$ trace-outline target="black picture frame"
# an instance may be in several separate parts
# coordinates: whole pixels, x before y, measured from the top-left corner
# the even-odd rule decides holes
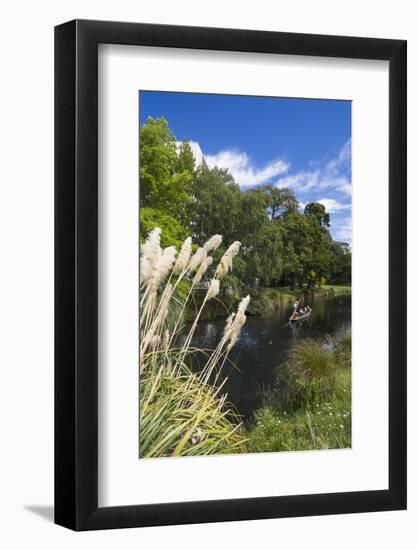
[[[55,27],[55,523],[76,530],[86,530],[269,518],[395,510],[406,509],[406,94],[406,40],[394,40],[227,29],[187,27],[98,21],[75,20]],[[98,507],[98,313],[98,45],[104,43],[313,56],[382,60],[389,61],[389,489],[328,494],[314,494],[113,507]]]

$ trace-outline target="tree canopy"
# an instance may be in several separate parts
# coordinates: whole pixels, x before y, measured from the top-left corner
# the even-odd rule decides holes
[[[234,273],[239,276],[239,283],[250,286],[258,283],[265,286],[279,285],[293,287],[307,285],[311,287],[325,283],[348,283],[351,279],[351,256],[349,244],[333,241],[329,231],[330,217],[323,204],[314,202],[307,204],[302,213],[298,199],[290,189],[265,185],[243,190],[228,171],[215,167],[210,169],[204,161],[197,167],[190,145],[185,141],[179,146],[165,118],[149,118],[140,128],[140,232],[142,240],[149,230],[156,226],[161,226],[164,246],[173,244],[178,246],[186,236],[191,235],[195,244],[201,245],[214,234],[222,234],[225,247],[237,239],[242,243],[242,251]]]
[[[321,225],[328,227],[330,226],[330,214],[326,213],[325,206],[317,202],[313,202],[306,205],[304,211],[305,215],[314,217],[319,223]]]

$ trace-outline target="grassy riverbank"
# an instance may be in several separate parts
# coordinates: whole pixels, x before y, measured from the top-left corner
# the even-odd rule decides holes
[[[328,291],[333,295],[350,295],[351,293],[351,285],[323,285],[321,288]]]
[[[247,447],[249,452],[270,452],[321,449],[351,448],[351,338],[349,334],[332,348],[325,344],[312,340],[306,340],[296,344],[289,352],[287,361],[280,370],[279,379],[284,396],[278,403],[271,395],[265,395],[265,404],[256,412],[252,426],[248,430],[248,438]]]
[[[323,287],[311,289],[306,288],[294,291],[286,287],[262,288],[252,295],[252,301],[249,310],[249,314],[254,315],[268,315],[273,311],[285,308],[294,303],[296,299],[301,297],[306,301],[311,301],[318,298],[323,298],[342,295],[347,295],[351,294],[351,285],[323,285]]]
[[[313,301],[314,299],[345,295],[351,295],[351,285],[324,285],[320,288],[297,290],[293,291],[287,287],[280,287],[253,289],[247,290],[251,297],[251,302],[248,308],[248,314],[254,316],[267,316],[276,310],[280,310],[286,308],[294,303],[296,299],[302,297],[306,303]],[[214,320],[228,317],[230,310],[237,306],[240,296],[228,295],[227,298],[217,299],[206,305],[199,320]],[[184,320],[192,321],[201,304],[205,293],[197,291],[188,305]]]

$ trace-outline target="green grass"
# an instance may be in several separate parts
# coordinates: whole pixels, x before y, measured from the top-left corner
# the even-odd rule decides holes
[[[306,408],[331,397],[337,386],[338,381],[336,377],[337,371],[334,361],[334,354],[324,347],[322,342],[311,339],[306,339],[296,344],[291,350],[289,359],[284,365],[282,369],[281,376],[286,387],[285,400],[286,407],[291,409]]]
[[[313,289],[304,288],[303,290],[298,289],[294,290],[294,291],[287,287],[262,288],[261,293],[268,297],[272,299],[293,299],[300,296],[300,293],[306,292],[310,292],[317,293],[319,296],[321,290],[329,291],[329,295],[351,294],[351,285],[323,285],[320,287],[316,287]]]
[[[262,289],[262,290],[266,296],[273,298],[284,297],[292,298],[296,297],[299,293],[299,291],[294,291],[289,288],[285,287],[275,287],[273,288],[266,288]]]
[[[344,337],[337,342],[335,346],[334,353],[335,359],[337,363],[342,366],[350,368],[351,366],[351,351],[352,343],[351,332],[349,332],[344,335]]]
[[[280,309],[295,301],[297,294],[288,288],[280,287],[278,288],[262,288],[255,292],[251,292],[251,302],[248,310],[251,315],[267,315],[271,313],[276,309]]]
[[[245,439],[239,426],[240,419],[232,405],[228,404],[219,392],[219,389],[203,382],[197,374],[192,373],[173,351],[163,354],[153,355],[141,377],[140,453],[143,458],[175,456],[192,456],[216,454],[227,454],[243,452]]]
[[[320,288],[308,289],[298,289],[294,291],[287,287],[261,288],[255,292],[251,291],[252,300],[248,311],[252,315],[258,315],[265,316],[277,309],[281,309],[293,304],[295,300],[304,295],[305,300],[310,300],[314,298],[329,297],[334,296],[351,294],[351,285],[324,285]]]
[[[297,343],[290,352],[286,364],[281,367],[281,383],[285,384],[285,398],[278,403],[269,395],[265,396],[265,404],[255,413],[253,422],[248,431],[247,447],[250,452],[268,452],[347,448],[351,448],[351,369],[350,334],[332,348],[324,348],[320,342],[309,340]]]
[[[351,294],[351,285],[322,285],[321,289],[329,290],[331,291],[333,295],[342,295]]]

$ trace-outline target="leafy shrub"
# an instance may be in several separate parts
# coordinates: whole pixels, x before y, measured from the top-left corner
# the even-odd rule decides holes
[[[293,407],[298,407],[313,406],[316,402],[325,400],[334,392],[336,377],[335,379],[336,370],[332,352],[320,342],[311,339],[307,339],[295,344],[290,350],[288,359],[284,366],[282,377],[286,385],[286,402]]]
[[[251,315],[255,315],[264,316],[269,314],[273,312],[274,308],[274,302],[268,297],[264,294],[257,293],[254,297],[252,293],[250,306],[247,312]]]

